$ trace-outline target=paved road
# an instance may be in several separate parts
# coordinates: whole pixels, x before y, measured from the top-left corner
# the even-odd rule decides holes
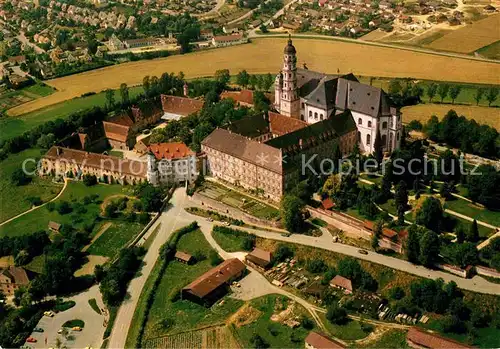
[[[76,303],[74,307],[62,312],[58,313],[52,318],[44,316],[39,322],[37,326],[44,329],[44,333],[33,333],[31,336],[37,339],[37,343],[25,343],[34,348],[41,348],[56,347],[56,338],[60,338],[62,346],[69,348],[83,348],[87,347],[100,348],[105,330],[104,321],[104,315],[100,315],[93,310],[87,300],[95,298],[100,308],[103,309],[104,307],[98,285],[95,285],[86,291],[65,300],[72,300]],[[85,325],[81,332],[69,331],[69,335],[65,338],[61,335],[57,333],[65,322],[73,319],[79,319],[84,321]]]
[[[20,42],[33,48],[37,54],[40,54],[45,53],[47,52],[43,49],[37,46],[36,44],[32,43],[25,37],[24,32],[21,32],[20,34],[15,37],[20,41]]]
[[[186,200],[185,189],[181,188],[175,191],[171,201],[171,205],[151,227],[145,235],[143,241],[154,231],[158,224],[162,224],[160,230],[153,241],[144,258],[144,265],[141,270],[139,275],[130,282],[128,289],[128,297],[122,304],[119,309],[112,331],[108,347],[111,348],[124,348],[129,328],[133,318],[134,312],[144,285],[152,270],[154,265],[158,258],[161,245],[166,242],[174,231],[182,226],[178,221],[177,217],[183,213],[184,201]]]

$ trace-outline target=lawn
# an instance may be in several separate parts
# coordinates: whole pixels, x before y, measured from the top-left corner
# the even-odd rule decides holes
[[[480,237],[486,238],[490,236],[490,235],[494,233],[494,230],[485,226],[478,224],[478,228]],[[463,225],[467,231],[472,223],[471,221],[463,219],[459,217],[449,214],[452,217],[459,223]]]
[[[126,246],[126,244],[136,237],[138,233],[142,231],[145,225],[138,223],[134,223],[122,221],[114,221],[111,227],[109,228],[91,245],[87,251],[89,254],[103,256],[112,258],[117,255],[122,248]]]
[[[367,180],[381,186],[383,177],[382,176],[372,175],[364,173],[362,174],[360,174],[359,177],[360,178]]]
[[[389,199],[386,203],[378,205],[381,207],[381,208],[393,215],[398,215],[397,208],[395,204],[395,200],[393,199]]]
[[[473,344],[478,347],[483,348],[500,348],[500,330],[492,326],[491,327],[481,328],[477,328],[477,336]],[[447,337],[460,342],[467,343],[467,334],[443,333],[440,321],[436,320],[432,320],[425,326],[432,330],[439,332],[442,336]]]
[[[491,224],[495,226],[500,227],[500,213],[498,212],[491,211],[485,208],[481,208],[481,207],[462,199],[454,199],[456,200],[446,201],[445,208],[449,209],[468,216],[474,219],[482,221]]]
[[[210,309],[190,301],[177,299],[180,289],[185,286],[205,272],[212,268],[208,258],[193,265],[187,265],[174,260],[169,263],[161,280],[150,311],[145,329],[144,340],[153,337],[161,336],[170,333],[189,330],[223,322],[228,317],[232,314],[242,305],[242,301],[227,297],[224,297],[224,304],[216,303]],[[177,245],[177,250],[193,254],[198,251],[207,256],[212,249],[199,229],[182,236]],[[161,324],[166,320],[172,320],[170,326],[166,327]],[[160,265],[156,264],[152,276]]]
[[[252,198],[250,196],[244,195],[219,184],[212,182],[205,182],[201,188],[200,193],[210,198],[241,210],[261,219],[276,219],[279,215],[279,210]]]
[[[357,344],[353,345],[352,348],[357,348],[361,347],[368,348],[373,348],[396,349],[405,349],[410,348],[406,341],[406,335],[407,331],[398,329],[390,329],[381,336],[374,341],[367,342],[361,345]]]
[[[38,83],[18,90],[10,89],[4,87],[0,88],[0,111],[4,112],[4,111],[8,109],[31,101],[38,98],[42,97],[47,96],[54,92],[53,88],[44,84],[36,82]]]
[[[4,141],[13,137],[18,136],[31,129],[48,121],[52,121],[58,118],[67,118],[70,114],[97,106],[104,106],[106,102],[105,93],[102,92],[97,94],[84,97],[78,97],[40,109],[18,116],[8,116],[0,119],[0,141]],[[129,92],[131,97],[135,96],[143,92],[142,87],[130,87]],[[115,92],[115,99],[118,103],[121,100],[120,93],[117,89]],[[22,109],[24,106],[22,105],[14,110]],[[55,94],[61,93],[57,91]]]
[[[62,326],[63,327],[68,327],[70,328],[75,327],[79,327],[84,328],[85,323],[84,322],[83,320],[77,319],[73,319],[75,320],[70,320],[65,322]]]
[[[242,319],[242,321],[251,321],[250,323],[240,326],[236,324],[234,329],[238,339],[243,348],[254,348],[251,339],[254,334],[258,334],[268,343],[270,348],[304,348],[304,338],[308,335],[309,330],[300,327],[293,329],[279,322],[272,321],[271,316],[280,312],[292,303],[289,299],[283,296],[273,294],[261,297],[250,301],[250,307],[259,311],[260,313],[259,317],[253,321],[246,319]],[[300,304],[295,304],[293,315],[301,317],[304,316],[310,319],[310,315]]]
[[[321,313],[320,312],[319,316],[326,328],[330,333],[333,336],[343,340],[355,340],[364,338],[370,334],[373,330],[373,326],[366,324],[365,330],[363,330],[359,321],[351,320],[345,325],[338,325],[330,323],[326,318],[325,314]]]
[[[317,218],[313,218],[310,222],[321,227],[327,227],[328,225],[328,223],[321,219]]]
[[[89,299],[88,302],[91,307],[97,314],[101,315],[102,313],[100,308],[99,307],[95,298],[91,298],[93,299]]]
[[[245,238],[249,234],[245,232],[240,230],[229,233],[230,232],[226,233],[215,229],[212,231],[212,235],[215,240],[220,246],[224,250],[227,252],[232,252],[243,251],[242,245]]]
[[[21,186],[14,186],[11,181],[11,176],[14,171],[18,169],[22,169],[23,162],[28,159],[34,159],[37,161],[41,156],[40,149],[28,149],[16,154],[12,154],[6,159],[0,162],[0,223],[31,208],[31,203],[26,200],[30,197],[39,197],[44,202],[48,201],[55,197],[60,191],[62,187],[62,183],[54,183],[49,179],[42,178],[38,176],[34,175],[31,183]],[[34,168],[35,164],[31,162],[27,164],[26,169],[31,172]]]
[[[50,212],[47,207],[42,207],[26,214],[10,222],[0,226],[0,236],[6,235],[11,236],[18,236],[32,233],[39,230],[46,230],[50,220],[63,224],[70,224],[77,228],[82,228],[94,220],[100,213],[100,203],[108,196],[119,194],[130,194],[130,187],[118,185],[109,185],[99,184],[89,187],[85,186],[82,182],[70,181],[67,186],[63,194],[55,201],[55,205],[63,201],[66,201],[73,205],[80,204],[81,211],[76,211],[63,215],[59,214],[56,210]],[[93,202],[87,205],[82,204],[82,198],[93,194],[97,195],[97,199]],[[93,234],[97,231],[98,225],[93,230]]]
[[[499,40],[478,50],[477,51],[481,56],[492,59],[500,60],[500,40]]]

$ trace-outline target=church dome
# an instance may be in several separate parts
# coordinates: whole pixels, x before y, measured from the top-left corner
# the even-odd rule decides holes
[[[288,43],[286,47],[284,49],[284,53],[287,54],[296,54],[296,50],[292,43],[291,37],[289,37]]]

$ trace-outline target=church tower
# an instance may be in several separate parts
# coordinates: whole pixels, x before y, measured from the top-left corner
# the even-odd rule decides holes
[[[281,85],[276,86],[276,88],[281,88],[280,103],[279,111],[283,115],[296,118],[300,118],[300,102],[299,91],[297,81],[297,69],[296,65],[297,61],[296,56],[296,50],[292,43],[291,37],[290,35],[287,45],[284,50],[283,68],[281,74]]]

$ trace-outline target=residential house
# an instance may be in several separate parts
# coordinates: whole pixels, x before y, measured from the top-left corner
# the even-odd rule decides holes
[[[22,287],[28,287],[30,280],[30,276],[28,273],[28,271],[23,268],[14,266],[8,266],[10,267],[0,269],[0,291],[6,296],[13,296],[16,290]]]
[[[258,248],[254,248],[252,251],[245,256],[245,261],[250,265],[265,269],[265,268],[269,267],[272,261],[272,256],[271,252]]]
[[[474,347],[456,341],[451,339],[445,338],[437,334],[428,332],[422,329],[415,327],[411,327],[407,334],[407,344],[411,347],[417,349],[446,349],[450,348],[457,349],[469,349]]]
[[[243,35],[239,34],[235,34],[231,35],[219,36],[214,36],[212,39],[212,45],[215,47],[222,47],[236,45],[245,43],[249,40],[248,39],[243,37]]]
[[[336,275],[329,283],[331,287],[343,290],[345,294],[352,294],[353,292],[353,288],[351,280],[348,279],[339,275]]]
[[[343,349],[348,347],[334,340],[323,334],[316,332],[311,331],[305,339],[305,349]]]

